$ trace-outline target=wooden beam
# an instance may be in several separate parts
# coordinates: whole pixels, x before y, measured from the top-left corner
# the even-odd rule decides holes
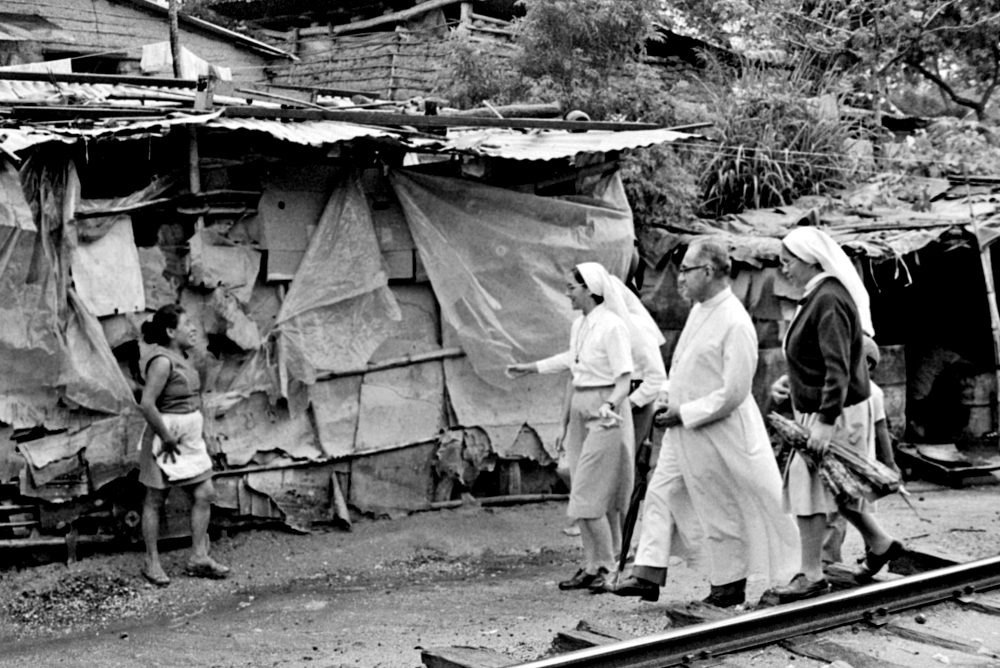
[[[472,25],[470,24],[466,29],[476,32],[500,35],[508,37],[513,37],[514,35],[513,31],[509,30],[489,27]]]
[[[564,653],[627,640],[633,637],[616,630],[593,624],[585,620],[581,620],[574,629],[558,632],[552,644],[552,649],[557,653]]]
[[[265,118],[287,120],[333,120],[351,123],[379,126],[409,126],[418,128],[437,127],[472,127],[533,128],[559,130],[594,130],[615,131],[671,129],[661,125],[648,123],[586,121],[568,121],[551,119],[489,118],[411,115],[368,111],[309,110],[303,109],[269,109],[246,107],[229,107],[224,110],[224,116],[242,118]]]
[[[510,496],[474,497],[470,495],[462,495],[469,497],[469,503],[477,504],[483,506],[499,506],[518,505],[532,503],[568,501],[569,494],[555,494],[539,493],[537,494],[526,494]],[[430,502],[427,509],[434,510],[452,509],[462,507],[467,502],[463,499],[455,500]],[[435,442],[435,438],[428,442]]]
[[[304,28],[299,31],[300,36],[324,35],[330,33],[335,35],[350,32],[355,32],[390,23],[398,23],[420,15],[432,10],[458,3],[467,0],[428,0],[428,1],[407,9],[373,18],[356,22],[334,26],[319,26]]]
[[[321,86],[307,86],[287,84],[278,84],[272,83],[262,84],[255,81],[253,85],[259,88],[262,86],[267,89],[292,90],[311,92],[337,97],[352,97],[356,95],[360,95],[377,100],[381,95],[376,92],[368,92],[354,89],[336,88]]]
[[[432,647],[421,650],[421,660],[427,668],[502,668],[514,665],[518,662],[510,657],[486,648],[461,646],[454,646],[450,647]]]
[[[798,655],[829,664],[840,662],[858,668],[903,668],[900,665],[883,660],[855,649],[815,635],[810,635],[789,639],[779,642],[782,647]]]
[[[375,371],[384,371],[388,369],[394,369],[404,366],[408,366],[458,357],[466,357],[461,348],[445,348],[441,350],[434,350],[424,353],[417,353],[413,355],[404,355],[354,369],[347,369],[343,371],[335,371],[316,376],[316,381],[329,380],[346,376],[358,376]]]
[[[511,26],[511,22],[505,20],[483,15],[474,12],[470,15],[473,20],[480,21],[493,24],[507,27]]]
[[[971,640],[963,636],[956,635],[944,630],[922,625],[908,620],[894,619],[883,628],[888,631],[900,637],[917,642],[973,655],[982,654],[995,657],[998,655],[993,648],[984,647],[983,643],[976,640]]]
[[[81,119],[98,120],[111,117],[121,120],[132,118],[144,121],[152,117],[165,117],[169,114],[177,111],[178,107],[160,108],[155,109],[136,107],[92,107],[80,105],[66,105],[54,106],[15,106],[11,108],[10,118],[40,122],[72,121]]]
[[[446,109],[439,111],[441,115],[453,117],[496,117],[496,111],[504,117],[527,118],[559,118],[562,114],[562,109],[560,103],[543,103],[495,106],[491,108],[478,108],[463,110],[452,110]]]
[[[472,27],[473,23],[472,16],[472,2],[467,0],[460,3],[460,15],[459,30],[462,31],[466,30]]]
[[[178,20],[179,0],[168,0],[168,19],[169,41],[172,63],[172,70],[175,78],[179,79],[182,78],[181,65],[181,59]]]
[[[17,81],[26,81],[93,84],[126,84],[142,86],[193,89],[197,89],[197,81],[157,77],[152,77],[73,73],[57,74],[30,72],[0,71],[0,80]]]

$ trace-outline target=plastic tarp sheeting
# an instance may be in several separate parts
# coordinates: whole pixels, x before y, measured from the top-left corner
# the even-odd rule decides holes
[[[41,166],[43,150],[24,163],[21,175],[4,170],[3,187],[4,195],[13,218],[3,220],[0,234],[8,235],[4,242],[5,260],[0,277],[0,413],[3,421],[19,427],[37,426],[49,414],[57,411],[60,365],[64,352],[58,315],[62,304],[56,252],[49,232],[61,224],[61,195],[65,174]]]
[[[597,261],[622,278],[626,273],[634,242],[632,217],[619,180],[615,175],[596,190],[601,199],[560,200],[529,195],[455,179],[399,171],[392,180],[440,305],[446,346],[460,345],[468,358],[446,360],[444,366],[447,391],[460,425],[481,427],[489,436],[494,452],[507,457],[527,456],[519,435],[526,424],[550,447],[558,433],[558,422],[567,379],[565,375],[530,376],[513,382],[503,372],[508,363],[532,361],[567,349],[570,325],[575,316],[565,293],[568,272],[579,262]]]
[[[243,304],[249,303],[260,268],[261,260],[261,252],[246,245],[237,244],[215,232],[210,230],[204,230],[193,235],[189,241],[191,269],[190,274],[190,281],[193,285],[211,288],[222,287],[227,289]]]
[[[399,171],[392,173],[392,181],[438,299],[444,321],[455,329],[459,342],[480,378],[500,388],[517,388],[503,373],[507,364],[538,359],[566,350],[573,315],[565,290],[568,272],[577,264],[587,261],[600,262],[612,273],[624,279],[634,246],[634,234],[631,211],[611,207],[607,201],[621,202],[621,184],[616,175],[607,183],[602,200],[577,198],[571,201],[529,195],[457,179]]]
[[[80,406],[104,413],[118,414],[136,407],[134,396],[104,336],[103,330],[97,318],[89,312],[77,294],[71,288],[68,292],[69,311],[66,332],[66,352],[61,380],[65,387],[65,396]]]
[[[142,312],[146,307],[140,262],[134,238],[131,217],[121,214],[102,237],[94,242],[77,244],[71,251],[71,265],[74,282],[80,298],[90,312],[98,317],[124,313]]]
[[[377,348],[393,331],[402,314],[389,288],[367,201],[356,176],[352,176],[339,184],[330,197],[277,318],[282,363],[291,377],[312,385],[322,371],[345,371],[363,367]]]

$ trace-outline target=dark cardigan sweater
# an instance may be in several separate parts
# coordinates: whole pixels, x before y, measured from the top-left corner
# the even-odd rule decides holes
[[[833,424],[845,406],[851,406],[867,399],[870,395],[870,381],[862,347],[862,331],[860,317],[852,299],[843,284],[833,277],[822,280],[811,294],[800,302],[801,310],[791,325],[786,341],[786,353],[793,406],[796,410],[806,413],[819,413],[822,423]]]

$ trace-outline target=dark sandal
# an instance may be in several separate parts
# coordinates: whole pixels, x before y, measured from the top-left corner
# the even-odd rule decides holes
[[[155,575],[150,573],[143,567],[140,572],[143,577],[150,583],[158,587],[165,587],[169,585],[171,581],[169,577],[165,574],[161,575]]]
[[[229,567],[223,565],[211,559],[208,562],[195,564],[189,562],[185,567],[185,571],[188,576],[212,579],[224,579],[229,576],[230,571]]]

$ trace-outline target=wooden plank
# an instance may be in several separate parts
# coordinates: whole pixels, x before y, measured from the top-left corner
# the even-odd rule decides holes
[[[507,656],[486,648],[461,646],[425,648],[421,652],[421,659],[426,668],[502,668],[513,665],[516,661]]]
[[[360,21],[334,26],[319,26],[304,28],[299,31],[300,36],[324,35],[331,34],[338,35],[343,33],[360,31],[388,23],[398,23],[428,12],[434,9],[445,7],[464,0],[429,0],[416,6],[400,11]]]
[[[557,102],[545,103],[495,106],[491,108],[477,108],[465,110],[455,110],[445,109],[441,111],[441,115],[456,117],[478,117],[495,118],[497,112],[506,117],[531,118],[552,118],[561,116],[562,112],[561,105]]]
[[[814,635],[808,635],[784,640],[779,643],[783,648],[801,656],[829,663],[840,661],[848,664],[854,668],[903,668],[902,666],[875,657],[827,639]]]
[[[731,618],[736,614],[730,611],[697,601],[685,602],[672,601],[668,603],[664,612],[671,621],[673,627],[682,627]]]
[[[666,129],[671,129],[658,124],[623,122],[582,121],[569,121],[549,119],[509,119],[472,117],[468,118],[457,118],[445,116],[428,116],[369,111],[348,111],[297,109],[271,109],[244,107],[230,107],[223,110],[226,117],[253,118],[267,118],[291,120],[333,120],[351,123],[384,126],[439,127],[482,127],[533,128],[567,130],[597,130],[616,131]]]
[[[956,599],[964,608],[982,613],[1000,616],[1000,597],[994,596],[963,596]]]
[[[558,653],[569,652],[626,640],[632,637],[617,630],[594,624],[585,620],[581,620],[574,629],[559,632],[552,644],[552,650]]]
[[[148,87],[180,88],[196,90],[198,82],[193,80],[184,80],[171,78],[74,73],[57,74],[29,72],[3,71],[0,74],[0,80],[72,83],[125,85],[124,84]]]
[[[856,588],[860,584],[854,579],[855,569],[846,564],[840,563],[832,563],[824,566],[824,572],[834,591],[839,591]],[[880,582],[882,578],[876,576],[873,581]]]
[[[902,575],[910,575],[973,561],[970,556],[949,552],[934,544],[923,542],[908,542],[904,555],[890,562],[888,566],[890,572]]]
[[[902,638],[926,644],[975,655],[1000,656],[991,649],[984,651],[984,646],[980,643],[971,641],[963,637],[923,625],[919,625],[913,621],[897,619],[888,623],[884,628],[888,631]]]
[[[492,17],[472,12],[471,17],[472,20],[485,22],[508,27],[512,25],[511,22],[506,20]]]

